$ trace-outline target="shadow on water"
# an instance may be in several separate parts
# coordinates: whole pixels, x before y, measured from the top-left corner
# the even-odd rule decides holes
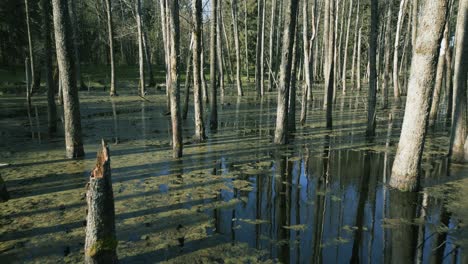
[[[7,203],[0,204],[0,256],[8,262],[40,262],[55,261],[82,262],[83,252],[85,207],[84,186],[90,169],[94,164],[94,145],[102,137],[111,142],[112,174],[116,208],[116,226],[119,243],[118,252],[121,263],[173,261],[178,263],[205,262],[238,262],[247,263],[269,261],[285,263],[465,263],[468,235],[463,222],[468,219],[465,194],[468,190],[467,167],[449,165],[440,153],[446,141],[445,136],[434,134],[429,140],[423,168],[423,192],[405,194],[387,187],[402,110],[392,109],[392,116],[378,120],[377,133],[373,144],[365,141],[365,105],[357,96],[341,97],[335,106],[334,131],[325,129],[325,116],[320,102],[313,102],[307,118],[314,121],[304,127],[298,127],[291,145],[284,147],[274,146],[271,142],[275,119],[275,96],[270,96],[259,102],[251,98],[226,97],[219,114],[219,128],[216,134],[208,134],[208,142],[198,144],[191,141],[194,126],[192,111],[184,123],[184,158],[177,160],[171,159],[169,117],[163,115],[165,107],[162,95],[151,99],[155,104],[124,96],[105,100],[86,97],[82,100],[83,124],[88,154],[84,160],[72,161],[61,158],[63,147],[60,141],[48,142],[38,134],[30,145],[31,130],[40,131],[47,124],[41,103],[19,123],[27,132],[13,139],[15,144],[6,144],[13,154],[3,155],[11,165],[1,171],[13,198]],[[381,110],[380,116],[388,116],[390,112]],[[26,149],[14,149],[17,142]]]

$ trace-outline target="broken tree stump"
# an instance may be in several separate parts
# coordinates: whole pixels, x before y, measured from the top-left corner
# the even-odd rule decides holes
[[[117,242],[115,231],[115,217],[114,202],[112,186],[110,160],[110,153],[106,144],[103,139],[101,148],[98,152],[96,165],[91,173],[87,191],[87,204],[88,204],[87,219],[85,249],[85,263],[89,264],[108,263],[119,263],[116,252]]]
[[[9,194],[7,190],[6,185],[1,176],[0,174],[0,202],[5,202],[9,200]]]

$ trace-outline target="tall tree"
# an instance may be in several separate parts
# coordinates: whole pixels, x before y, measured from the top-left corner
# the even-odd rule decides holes
[[[343,94],[347,93],[346,92],[346,82],[347,70],[346,72],[347,66],[348,49],[349,37],[350,30],[353,4],[353,0],[350,0],[349,11],[347,21],[346,35],[345,40],[345,44],[343,48],[344,50],[344,56],[343,63],[342,68],[343,66],[342,73],[342,86]],[[372,1],[371,3],[371,13],[372,11]]]
[[[400,41],[401,29],[403,24],[404,16],[406,8],[407,0],[400,0],[400,6],[398,16],[397,26],[395,36],[394,50],[393,65],[393,76],[394,94],[394,98],[400,98],[399,76],[398,73],[398,60],[400,45]]]
[[[286,144],[288,140],[288,114],[289,92],[291,76],[292,59],[293,53],[292,55],[294,40],[294,31],[296,23],[296,19],[298,4],[298,0],[287,0],[285,8],[285,17],[282,44],[280,72],[278,87],[278,98],[277,115],[274,142],[276,144]]]
[[[217,39],[216,35],[217,21],[217,0],[211,0],[211,12],[210,45],[210,129],[216,130],[218,125],[217,120],[217,87],[216,77],[217,73],[216,60],[216,53]]]
[[[137,32],[137,38],[139,54],[139,88],[140,96],[144,97],[145,95],[145,87],[144,66],[144,58],[143,35],[142,15],[141,6],[141,0],[136,0],[136,10]],[[168,36],[165,37],[168,38]],[[169,61],[168,64],[169,66]]]
[[[201,75],[202,72],[201,67],[201,55],[202,45],[201,41],[202,7],[202,0],[192,0],[192,7],[193,29],[192,35],[193,43],[192,55],[193,63],[193,77],[194,99],[195,130],[195,141],[201,142],[206,139],[203,118],[202,84]]]
[[[105,0],[107,12],[107,19],[108,33],[109,51],[109,55],[111,70],[110,96],[116,96],[117,94],[115,86],[115,71],[114,50],[113,38],[114,38],[112,15],[112,9],[111,0]]]
[[[369,48],[369,56],[370,74],[369,78],[368,99],[368,108],[367,125],[366,136],[375,136],[376,106],[377,79],[376,58],[377,45],[378,13],[378,5],[377,0],[371,0],[371,14],[370,25]]]
[[[407,191],[414,191],[418,189],[420,165],[425,142],[426,130],[434,85],[438,53],[440,48],[440,40],[442,39],[448,6],[448,0],[421,0],[421,4],[420,15],[418,19],[418,26],[425,29],[418,31],[412,58],[408,94],[400,139],[392,170],[392,174],[390,184],[392,187]]]
[[[334,66],[335,50],[335,27],[334,23],[335,19],[335,10],[334,1],[325,0],[324,35],[324,40],[323,44],[325,48],[324,61],[325,59],[324,68],[325,83],[324,90],[324,108],[326,111],[326,127],[330,129],[332,128],[332,108],[334,88],[334,72],[335,64]]]
[[[257,33],[256,50],[255,79],[257,95],[263,96],[264,92],[263,73],[264,69],[263,60],[264,26],[264,4],[265,0],[258,0],[257,3],[258,7],[257,22]]]
[[[467,132],[468,134],[467,115],[467,83],[468,61],[468,0],[460,0],[457,18],[456,39],[455,55],[454,60],[453,95],[453,107],[452,128],[450,144],[450,156],[452,161],[460,163],[468,162],[468,143]]]
[[[78,1],[69,1],[69,8],[71,24],[71,27],[73,39],[73,44],[75,60],[76,75],[77,81],[79,88],[83,90],[87,88],[82,78],[81,69],[80,46],[80,33],[77,16],[77,12],[76,3]]]
[[[52,65],[52,54],[51,31],[50,27],[51,23],[51,4],[50,0],[41,0],[43,29],[44,46],[45,54],[44,62],[45,70],[45,76],[47,91],[47,98],[48,120],[48,129],[49,133],[55,133],[57,129],[57,113],[55,99],[55,84],[53,80]]]
[[[387,108],[388,104],[388,93],[389,89],[390,71],[390,48],[388,48],[391,44],[391,31],[392,9],[392,4],[393,0],[389,0],[389,4],[387,4],[387,13],[385,31],[385,35],[384,39],[385,43],[384,46],[386,47],[384,50],[384,56],[383,83],[382,88],[383,108]]]
[[[273,70],[275,69],[276,57],[274,53],[274,42],[275,30],[277,22],[277,0],[272,0],[271,3],[271,13],[270,22],[269,43],[269,61],[268,63],[269,67],[268,71],[269,83],[268,91],[272,91],[272,89],[274,85],[274,78],[275,78]]]
[[[237,1],[238,0],[231,0],[231,8],[233,24],[234,42],[235,46],[236,60],[236,81],[238,96],[243,96],[242,84],[241,75],[241,61],[240,48],[239,37],[238,22]]]
[[[61,85],[62,83],[65,132],[66,156],[69,158],[75,158],[84,156],[84,152],[82,139],[80,110],[75,67],[73,45],[73,37],[71,33],[71,25],[67,0],[52,0],[56,49]]]
[[[28,46],[29,54],[30,70],[31,74],[31,78],[30,80],[35,80],[35,73],[34,68],[35,62],[34,58],[33,45],[31,33],[31,28],[29,4],[29,0],[25,0],[26,23],[27,29]],[[29,89],[29,93],[31,93],[38,87],[32,87]],[[34,85],[34,81],[33,82]]]

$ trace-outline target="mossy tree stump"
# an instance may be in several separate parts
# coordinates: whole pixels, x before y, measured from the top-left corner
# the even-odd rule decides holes
[[[88,206],[85,248],[85,263],[118,263],[116,251],[117,243],[115,232],[115,216],[113,192],[112,187],[109,149],[103,140],[101,148],[98,152],[96,165],[91,173],[87,191],[87,202]]]

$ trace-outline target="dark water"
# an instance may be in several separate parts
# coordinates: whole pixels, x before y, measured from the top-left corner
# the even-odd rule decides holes
[[[220,128],[215,132],[208,132],[209,139],[206,143],[196,144],[192,142],[193,127],[192,112],[184,123],[184,157],[180,160],[171,159],[169,120],[164,114],[164,96],[150,97],[151,102],[143,102],[136,97],[124,96],[111,101],[103,94],[82,97],[83,128],[87,154],[85,159],[76,162],[63,159],[63,138],[49,138],[46,132],[46,116],[44,100],[37,100],[30,120],[22,108],[21,100],[15,98],[1,99],[1,107],[15,114],[4,113],[1,121],[2,135],[9,140],[1,144],[1,158],[11,165],[0,170],[13,198],[0,206],[0,257],[7,262],[82,262],[83,256],[85,205],[83,187],[94,162],[97,144],[102,137],[110,143],[116,212],[118,254],[122,263],[149,263],[165,261],[180,263],[250,263],[263,262],[306,263],[468,263],[464,247],[467,237],[464,224],[467,200],[464,196],[468,167],[450,165],[444,156],[448,134],[442,124],[428,138],[422,173],[422,187],[419,193],[402,193],[387,187],[402,117],[402,109],[393,110],[394,120],[388,120],[388,110],[380,110],[376,138],[371,142],[364,137],[366,115],[363,94],[339,97],[335,106],[333,131],[324,129],[325,119],[319,99],[312,103],[306,127],[299,127],[291,136],[291,144],[283,148],[271,144],[275,118],[275,94],[265,99],[226,97],[220,108]]]

